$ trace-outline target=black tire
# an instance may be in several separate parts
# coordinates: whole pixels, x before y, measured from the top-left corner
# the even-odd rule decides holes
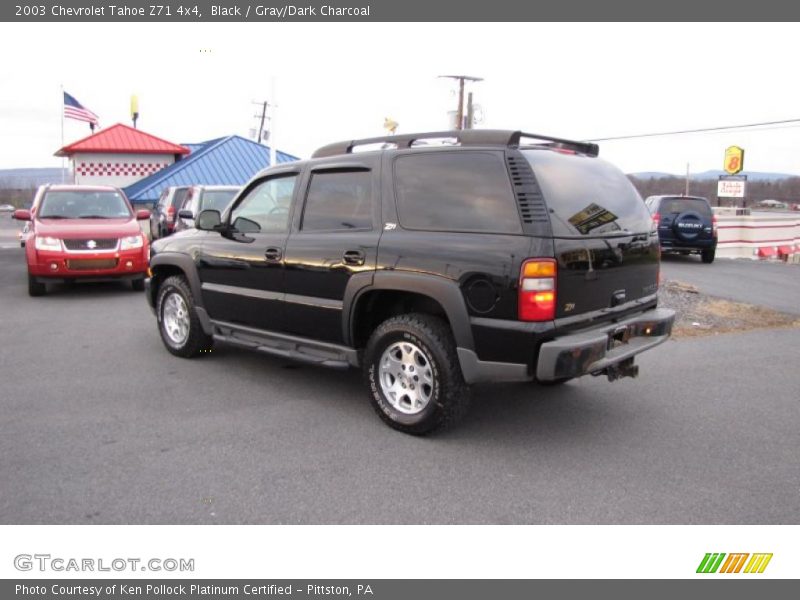
[[[442,319],[429,315],[412,313],[394,317],[385,321],[372,333],[364,353],[364,373],[373,408],[383,421],[391,427],[402,432],[417,435],[423,435],[457,422],[467,411],[470,400],[470,390],[463,377],[457,356],[455,344],[450,328]],[[381,378],[381,359],[397,343],[406,343],[408,348],[415,348],[419,351],[416,364],[430,376],[431,383],[420,384],[418,376],[409,374],[408,385],[418,387],[417,395],[425,393],[428,397],[425,405],[417,412],[405,412],[396,407],[384,390]],[[395,399],[395,403],[403,404],[402,399]]]
[[[707,250],[701,250],[701,259],[703,263],[710,264],[714,262],[715,256],[715,249],[711,249]]]
[[[28,290],[29,296],[33,297],[37,297],[42,296],[46,294],[46,284],[39,282],[29,273],[28,276]]]
[[[131,287],[133,291],[139,292],[144,291],[145,287],[145,282],[144,278],[139,278],[131,280]]]
[[[213,338],[204,333],[195,309],[195,302],[188,283],[183,276],[175,275],[166,279],[158,289],[156,306],[157,324],[162,340],[168,351],[174,355],[186,358],[190,358],[209,352],[213,346]],[[177,339],[168,332],[164,317],[165,311],[172,301],[170,297],[174,294],[181,299],[186,310],[187,333],[183,339]]]

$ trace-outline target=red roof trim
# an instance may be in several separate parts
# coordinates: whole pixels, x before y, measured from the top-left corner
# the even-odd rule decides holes
[[[68,156],[79,153],[149,154],[190,154],[190,149],[123,124],[117,124],[65,146],[56,152],[54,156]]]

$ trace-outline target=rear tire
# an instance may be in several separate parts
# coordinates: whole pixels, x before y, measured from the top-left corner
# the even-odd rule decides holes
[[[38,282],[29,272],[28,277],[28,290],[29,296],[33,297],[37,297],[42,296],[46,294],[46,284]]]
[[[412,313],[397,316],[384,321],[371,335],[364,354],[364,373],[373,408],[383,421],[396,430],[415,435],[423,435],[457,422],[467,411],[470,399],[470,390],[463,378],[457,356],[455,343],[450,328],[442,319],[429,315]]]
[[[703,250],[701,253],[701,259],[703,263],[710,264],[714,262],[715,256],[715,249],[711,249],[709,250]]]
[[[174,355],[186,358],[191,358],[210,351],[213,346],[213,338],[205,334],[203,330],[195,309],[195,302],[190,287],[183,276],[175,275],[166,279],[158,290],[156,309],[157,323],[162,340],[168,351]]]

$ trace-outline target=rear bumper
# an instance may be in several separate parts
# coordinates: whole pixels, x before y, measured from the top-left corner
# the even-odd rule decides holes
[[[599,374],[610,367],[614,366],[666,341],[670,336],[675,316],[675,311],[663,308],[657,308],[615,323],[607,324],[600,327],[559,337],[541,345],[535,378],[542,381],[550,381],[593,373]]]
[[[697,240],[690,242],[685,242],[677,239],[661,240],[660,243],[661,250],[665,252],[676,251],[702,251],[716,248],[718,240],[715,238],[711,240]]]
[[[527,364],[481,361],[471,349],[457,348],[461,368],[466,383],[529,381],[536,379],[540,381],[552,381],[577,377],[588,374],[611,373],[619,364],[630,360],[638,354],[658,345],[669,338],[675,317],[673,309],[653,308],[620,320],[562,335],[542,344],[532,370]]]

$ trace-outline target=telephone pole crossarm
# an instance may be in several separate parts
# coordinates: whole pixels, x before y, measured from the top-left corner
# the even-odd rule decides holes
[[[464,125],[464,99],[465,81],[478,82],[483,81],[483,78],[465,75],[441,75],[440,78],[445,78],[457,80],[459,83],[458,103],[456,121],[456,129],[460,130],[465,128]],[[471,128],[471,124],[466,128]]]

